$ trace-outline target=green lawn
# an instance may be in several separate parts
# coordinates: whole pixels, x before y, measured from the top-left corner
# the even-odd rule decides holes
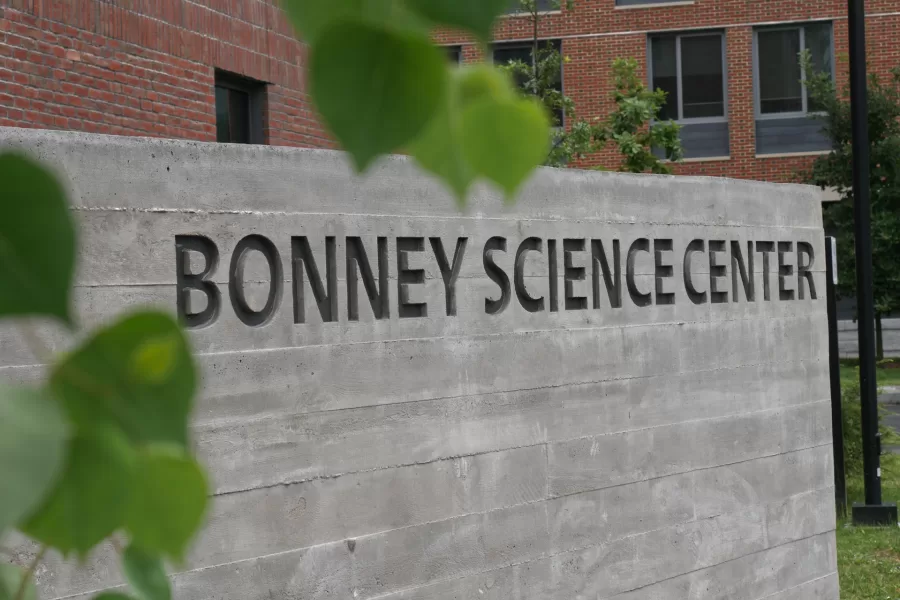
[[[886,368],[883,364],[876,368],[877,381],[880,386],[900,386],[900,368]],[[848,380],[858,379],[856,368],[856,361],[850,360],[841,360],[841,379]]]
[[[837,534],[839,574],[842,600],[900,600],[900,527],[870,528],[854,527],[844,520],[838,522]],[[900,501],[900,455],[891,454],[882,457],[882,494],[885,501]],[[881,366],[877,369],[878,386],[900,385],[900,369]],[[860,502],[864,500],[864,490],[861,476],[849,477],[847,482],[849,503]],[[856,361],[842,360],[841,369],[842,388],[857,381]],[[883,431],[885,444],[899,445],[897,433],[892,431]],[[844,409],[859,411],[858,399],[845,397],[849,390],[845,391],[844,402],[851,401]],[[858,446],[854,451],[855,460],[861,460],[861,450]],[[858,419],[854,419],[857,429],[849,435],[858,435]],[[848,425],[848,416],[845,411],[845,433]],[[855,473],[861,471],[861,465],[856,465]],[[849,438],[846,442],[849,448],[851,443]]]
[[[840,520],[837,530],[838,564],[842,600],[900,600],[900,527],[870,528],[854,527]],[[882,457],[883,487],[883,498],[887,501],[900,501],[900,455],[887,455]],[[863,484],[860,478],[848,479],[848,502],[864,500]]]

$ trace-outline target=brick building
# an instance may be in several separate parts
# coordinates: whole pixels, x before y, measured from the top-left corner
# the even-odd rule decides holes
[[[0,125],[62,129],[106,133],[332,148],[332,142],[317,120],[303,87],[305,53],[275,0],[0,0]],[[658,0],[574,0],[573,10],[549,11],[541,16],[540,38],[558,43],[568,60],[563,69],[562,88],[575,102],[580,118],[603,116],[611,110],[609,70],[614,57],[636,57],[649,82],[671,92],[665,113],[683,124],[682,136],[688,158],[678,172],[776,180],[789,179],[827,147],[816,122],[807,116],[816,110],[801,87],[797,51],[808,49],[816,67],[832,71],[840,84],[846,80],[847,24],[845,0],[704,0],[665,2]],[[867,23],[870,68],[882,74],[900,63],[900,0],[867,0]],[[499,59],[516,56],[532,34],[529,18],[510,14],[498,23],[493,51]],[[472,40],[452,32],[439,32],[435,38],[463,63],[481,59]],[[616,165],[615,154],[602,153],[587,163]]]

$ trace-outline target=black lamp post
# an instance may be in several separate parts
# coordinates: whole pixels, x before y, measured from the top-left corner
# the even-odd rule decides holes
[[[875,360],[874,311],[869,166],[869,144],[867,124],[867,91],[864,0],[848,0],[849,22],[852,145],[853,151],[853,185],[856,261],[860,388],[862,422],[865,504],[854,503],[852,510],[853,523],[863,525],[897,525],[897,505],[882,503],[880,456],[880,435],[878,431],[878,414]]]

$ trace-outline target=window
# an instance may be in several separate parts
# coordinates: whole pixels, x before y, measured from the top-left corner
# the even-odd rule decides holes
[[[820,152],[830,148],[828,137],[824,135],[822,122],[814,117],[820,109],[810,97],[803,80],[807,78],[799,56],[801,52],[809,52],[814,72],[833,74],[832,25],[829,21],[811,24],[758,28],[754,34],[754,75],[757,154]]]
[[[660,119],[684,120],[697,119],[709,119],[724,120],[726,116],[725,71],[723,45],[723,35],[719,33],[693,33],[676,35],[656,36],[650,37],[651,71],[651,84],[654,89],[661,89],[667,92],[667,100],[660,112]]]
[[[218,71],[215,74],[215,100],[217,141],[224,143],[264,144],[263,129],[263,107],[265,95],[265,84],[260,82]]]
[[[493,63],[499,65],[504,65],[518,60],[529,66],[534,66],[533,47],[531,43],[496,44],[493,49]],[[560,40],[541,42],[539,46],[539,59],[541,56],[541,52],[550,49],[555,50],[559,55],[560,61],[559,68],[553,75],[550,87],[562,94],[563,90],[562,81],[562,65],[561,44]],[[532,92],[527,87],[528,77],[520,73],[516,73],[516,83],[523,91]],[[564,122],[564,112],[560,108],[554,116],[554,126],[562,126]]]
[[[556,10],[560,8],[549,0],[535,0],[537,10],[540,12],[544,12]],[[527,14],[527,11],[523,10],[520,0],[511,0],[510,5],[506,12],[508,14]]]
[[[800,26],[761,29],[756,31],[756,103],[758,116],[815,113],[818,109],[802,82],[806,77],[799,56],[801,52],[809,51],[814,71],[833,73],[832,44],[832,23],[817,23]]]
[[[448,59],[452,64],[457,65],[461,63],[462,54],[462,50],[461,46],[445,46],[445,51],[447,55]]]
[[[680,137],[685,158],[729,157],[729,132],[728,128],[724,45],[724,35],[720,32],[694,32],[678,34],[657,35],[649,37],[649,66],[651,88],[667,91],[666,102],[658,114],[661,120],[674,120],[681,123]]]

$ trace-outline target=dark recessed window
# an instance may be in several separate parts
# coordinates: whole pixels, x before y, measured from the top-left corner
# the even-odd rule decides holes
[[[661,120],[675,120],[681,124],[680,136],[685,158],[725,157],[729,155],[729,134],[727,117],[724,36],[721,32],[691,32],[691,33],[656,35],[649,37],[649,71],[651,87],[667,92],[666,102],[657,117]]]
[[[651,82],[653,89],[661,89],[667,92],[666,103],[660,112],[660,120],[713,119],[724,119],[726,115],[725,71],[723,34],[719,33],[692,33],[676,35],[654,36],[650,38],[651,68]]]
[[[446,46],[445,51],[450,62],[455,65],[461,64],[462,60],[462,50],[461,46]]]
[[[531,43],[518,43],[510,43],[498,44],[493,47],[493,62],[497,65],[503,65],[513,62],[520,62],[531,67],[534,65],[533,47]],[[561,42],[557,40],[539,42],[538,56],[540,61],[543,52],[555,50],[560,60],[550,79],[550,88],[562,94],[563,90],[562,79],[562,65]],[[523,91],[531,93],[533,91],[528,83],[532,78],[522,73],[516,72],[516,83]],[[562,126],[564,122],[564,112],[559,109],[554,116],[554,126]]]
[[[817,23],[799,26],[760,29],[756,31],[757,112],[761,115],[765,115],[815,112],[819,109],[811,98],[802,82],[806,78],[799,55],[806,50],[810,53],[813,70],[833,74],[832,45],[832,23]]]
[[[265,83],[218,71],[215,75],[215,97],[217,141],[224,143],[264,144],[263,125],[263,109],[265,101]]]
[[[834,78],[832,25],[829,21],[808,24],[759,28],[754,33],[754,79],[756,123],[756,145],[758,154],[798,153],[820,152],[830,149],[829,139],[824,133],[822,121],[815,117],[821,109],[810,96],[803,81],[812,74],[806,73],[800,58],[801,52],[808,52],[814,73],[826,73]]]
[[[537,10],[541,12],[553,11],[554,10],[559,10],[559,7],[554,4],[551,0],[535,0]],[[506,10],[507,14],[528,14],[528,11],[523,9],[520,0],[511,0],[510,7]]]

